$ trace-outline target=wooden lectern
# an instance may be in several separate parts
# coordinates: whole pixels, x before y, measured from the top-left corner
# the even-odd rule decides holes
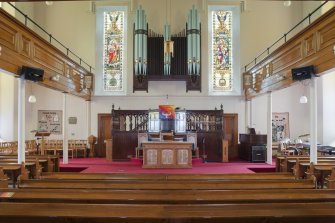
[[[44,149],[45,144],[44,137],[50,136],[50,132],[36,132],[35,135],[35,137],[41,137],[41,145],[40,154],[43,155],[44,155],[44,153],[45,147]]]

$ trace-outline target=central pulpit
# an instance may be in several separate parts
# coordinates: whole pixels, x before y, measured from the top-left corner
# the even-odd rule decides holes
[[[193,144],[192,142],[174,141],[149,141],[142,143],[143,151],[143,168],[192,168],[192,148]]]

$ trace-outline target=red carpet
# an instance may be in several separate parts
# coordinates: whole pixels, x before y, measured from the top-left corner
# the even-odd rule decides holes
[[[80,171],[88,173],[113,173],[117,172],[134,173],[177,173],[184,174],[189,173],[200,174],[233,173],[243,173],[266,172],[275,172],[275,164],[270,165],[263,163],[252,163],[238,160],[233,162],[225,163],[216,163],[212,162],[208,163],[203,163],[198,160],[192,163],[193,167],[190,169],[146,169],[142,168],[142,164],[138,161],[122,162],[114,162],[108,161],[104,158],[77,158],[73,159],[69,159],[69,164],[60,164],[61,171],[67,171],[80,172]]]

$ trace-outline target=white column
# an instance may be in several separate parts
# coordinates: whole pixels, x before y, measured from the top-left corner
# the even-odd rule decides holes
[[[20,164],[23,162],[25,162],[25,80],[21,78],[18,78],[18,104],[18,163]]]
[[[309,92],[310,94],[310,108],[309,106],[310,112],[310,162],[312,162],[317,165],[317,80],[316,78],[312,78],[311,80]]]
[[[91,134],[91,101],[86,101],[86,109],[87,113],[86,111],[87,118],[86,116],[87,128],[87,133],[86,138],[90,136]]]
[[[63,127],[63,164],[68,164],[68,144],[67,121],[67,94],[65,91],[63,94],[63,123],[62,121]]]
[[[250,109],[249,118],[249,124],[250,128],[253,128],[252,111],[252,98],[249,103],[249,108],[250,106],[249,111]]]
[[[272,92],[268,92],[267,95],[268,96],[267,103],[267,162],[268,164],[272,164]]]
[[[248,132],[248,128],[252,128],[251,119],[251,100],[247,100],[246,102],[245,100],[245,129],[246,133]]]

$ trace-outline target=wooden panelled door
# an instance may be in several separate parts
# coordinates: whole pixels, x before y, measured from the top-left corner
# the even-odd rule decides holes
[[[238,158],[238,114],[234,113],[225,113],[224,116],[224,139],[228,140],[228,154],[229,160]]]
[[[105,139],[111,139],[111,114],[109,113],[101,113],[103,114],[98,114],[98,141],[97,148],[94,155],[98,157],[105,157],[106,155],[106,145],[104,142]]]

